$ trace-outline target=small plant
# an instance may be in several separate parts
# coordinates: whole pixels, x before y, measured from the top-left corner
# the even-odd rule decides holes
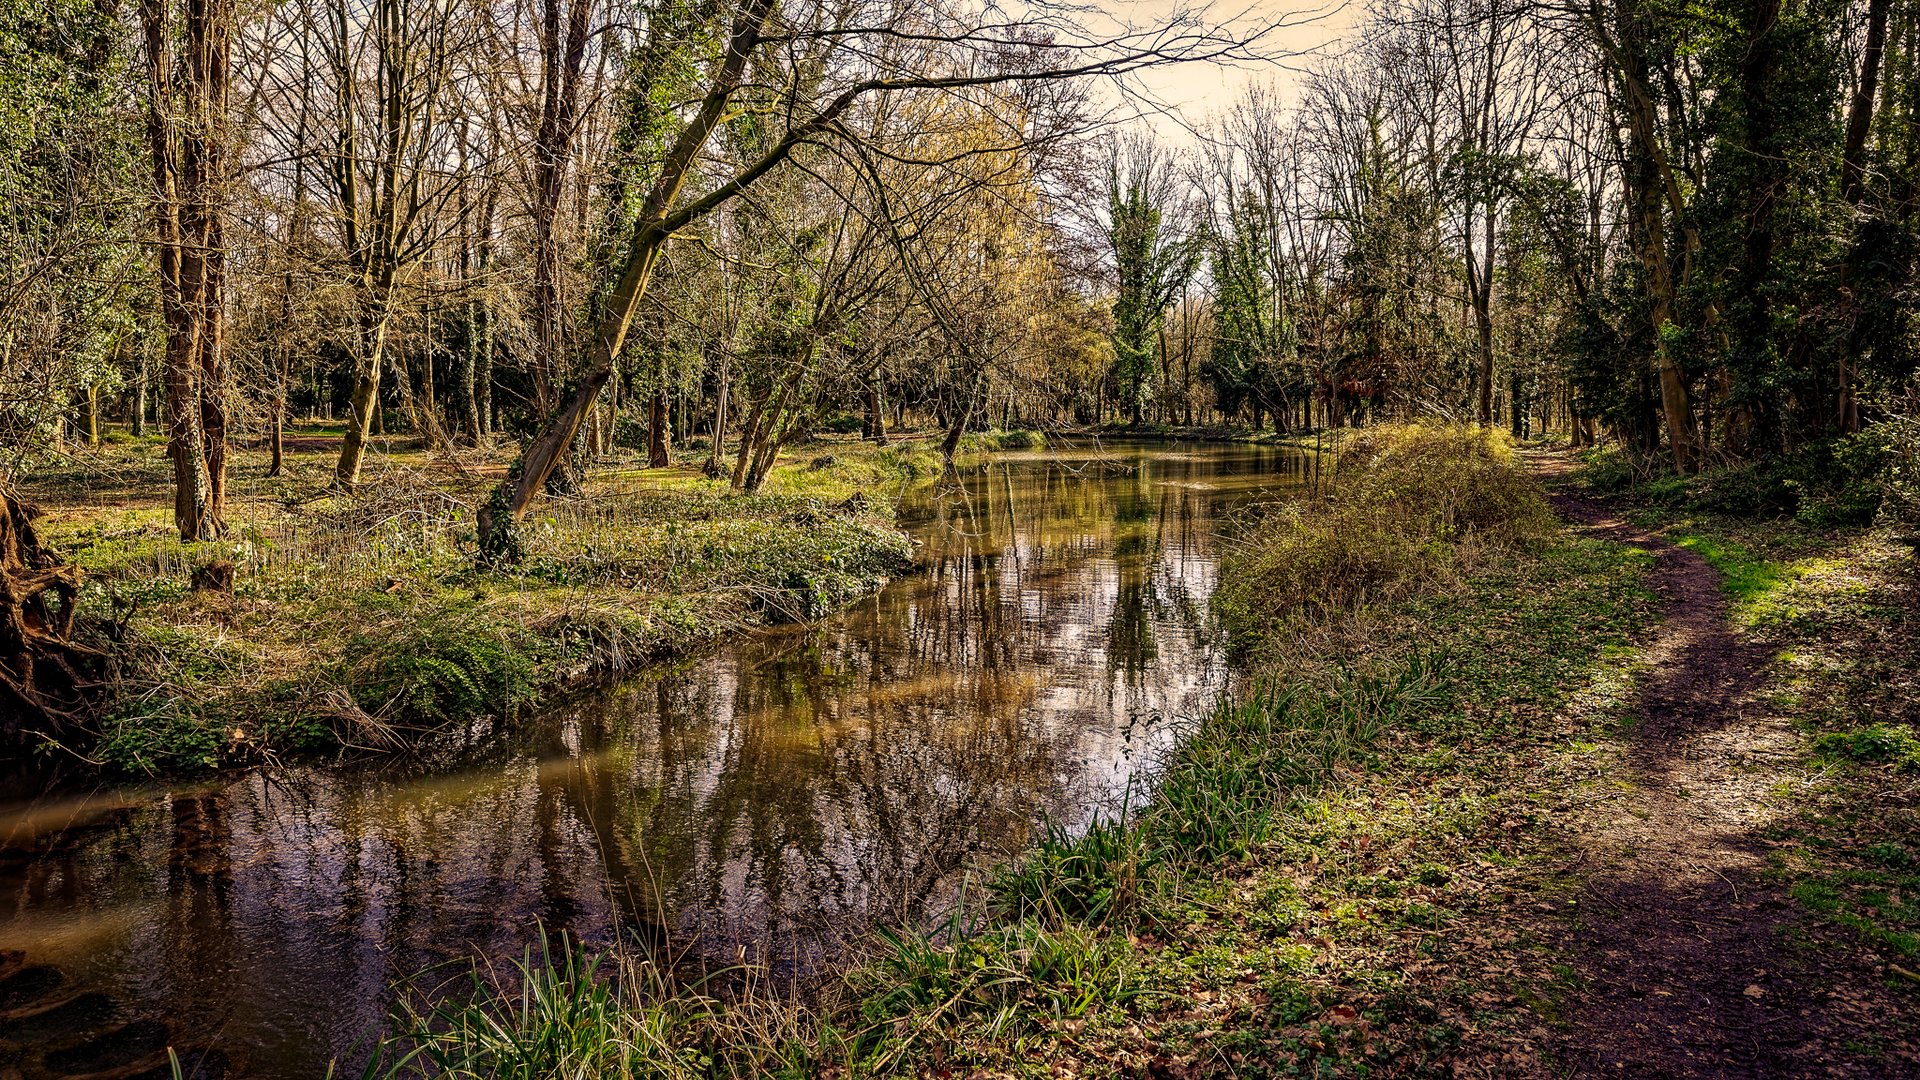
[[[1895,764],[1903,768],[1920,767],[1920,743],[1908,725],[1876,723],[1850,732],[1832,732],[1821,734],[1814,742],[1816,752],[1829,759],[1869,764]]]
[[[1588,489],[1598,493],[1609,494],[1623,491],[1631,487],[1642,478],[1643,470],[1631,455],[1616,447],[1601,447],[1585,451],[1581,456],[1582,464],[1579,479]]]
[[[364,639],[357,646],[375,657],[371,674],[361,684],[362,705],[369,713],[438,726],[480,716],[510,717],[536,698],[534,645],[511,638],[501,631],[450,619],[422,627],[401,641]]]

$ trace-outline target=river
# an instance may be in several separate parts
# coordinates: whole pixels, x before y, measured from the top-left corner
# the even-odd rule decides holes
[[[1294,451],[1242,445],[1105,442],[1011,455],[907,496],[900,521],[917,542],[917,568],[849,611],[815,625],[774,629],[549,711],[454,769],[424,773],[392,764],[250,772],[192,785],[40,793],[0,809],[0,1072],[11,1062],[28,1078],[141,1067],[162,1044],[217,1048],[206,1073],[313,1079],[381,1026],[395,979],[475,955],[519,956],[546,926],[597,946],[631,933],[721,963],[741,958],[804,973],[876,921],[915,923],[948,902],[966,874],[1019,851],[1045,821],[1076,827],[1115,807],[1177,734],[1179,719],[1203,712],[1225,691],[1228,669],[1205,613],[1234,509],[1300,482],[1306,458]]]

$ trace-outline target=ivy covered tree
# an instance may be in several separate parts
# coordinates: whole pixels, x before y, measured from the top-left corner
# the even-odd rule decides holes
[[[1148,137],[1117,139],[1110,148],[1107,174],[1109,203],[1106,231],[1115,274],[1111,338],[1114,351],[1113,377],[1121,404],[1132,422],[1139,423],[1150,393],[1167,312],[1198,266],[1200,248],[1185,222],[1178,198],[1178,174],[1168,153]]]

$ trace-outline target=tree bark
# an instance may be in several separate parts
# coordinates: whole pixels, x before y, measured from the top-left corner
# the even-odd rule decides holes
[[[586,415],[606,383],[663,248],[681,223],[704,211],[700,204],[718,205],[759,176],[751,168],[689,208],[673,209],[698,155],[721,122],[744,77],[749,58],[759,42],[759,30],[774,8],[774,0],[747,0],[730,31],[725,57],[708,94],[666,155],[633,230],[625,262],[595,333],[587,370],[525,451],[493,498],[477,514],[482,558],[493,563],[518,559],[519,539],[509,534],[570,447]],[[762,159],[762,173],[790,152],[799,139],[792,133],[779,144],[787,149]]]
[[[1863,49],[1860,74],[1849,107],[1843,157],[1842,194],[1848,205],[1857,207],[1864,197],[1865,150],[1871,129],[1878,82],[1883,58],[1891,0],[1869,0],[1866,38]],[[1862,429],[1855,387],[1855,354],[1858,345],[1851,334],[1838,366],[1837,422],[1842,432],[1855,433]],[[1844,294],[1851,291],[1852,259],[1841,265],[1841,289]]]
[[[648,468],[667,468],[671,463],[671,436],[669,426],[669,413],[665,389],[656,389],[652,395],[649,410]]]
[[[383,365],[389,319],[384,311],[368,316],[362,335],[368,342],[355,374],[355,380],[350,394],[348,423],[336,468],[335,483],[341,490],[351,491],[358,485],[367,443],[371,434],[378,405],[378,385]]]
[[[175,61],[167,0],[143,0],[141,11],[148,66],[149,93],[147,126],[157,237],[156,250],[165,338],[163,373],[169,416],[169,450],[175,477],[175,522],[183,541],[211,539],[222,533],[225,471],[224,243],[221,200],[226,168],[224,140],[229,96],[229,60],[232,13],[228,0],[201,0],[188,6],[184,19],[186,54]]]
[[[1685,474],[1695,467],[1694,427],[1688,385],[1668,339],[1676,292],[1667,236],[1666,212],[1670,209],[1678,221],[1686,208],[1680,185],[1666,156],[1654,100],[1649,89],[1649,62],[1632,13],[1619,2],[1613,8],[1618,34],[1607,26],[1597,0],[1591,12],[1593,27],[1619,81],[1619,98],[1629,133],[1628,158],[1624,174],[1638,255],[1647,277],[1654,348],[1654,365],[1672,460],[1677,471]],[[1690,232],[1685,243],[1693,244]]]

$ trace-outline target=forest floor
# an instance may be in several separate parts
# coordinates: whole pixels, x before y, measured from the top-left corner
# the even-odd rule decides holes
[[[225,537],[187,545],[172,531],[169,463],[162,439],[119,434],[21,478],[44,540],[86,574],[81,612],[117,669],[107,713],[96,736],[42,747],[49,755],[126,772],[182,772],[301,755],[433,747],[445,731],[472,732],[479,717],[508,718],[556,689],[674,656],[755,624],[815,618],[870,592],[910,560],[909,544],[893,524],[893,499],[906,485],[937,474],[941,462],[931,440],[901,439],[886,447],[824,437],[789,450],[759,493],[739,493],[701,473],[707,454],[688,447],[670,469],[646,470],[643,456],[624,448],[594,465],[577,495],[543,498],[528,518],[527,558],[508,572],[476,565],[472,513],[509,464],[511,446],[430,454],[410,440],[377,440],[358,491],[347,497],[330,487],[339,430],[316,426],[291,429],[281,474],[270,477],[264,446],[232,449]],[[195,578],[214,562],[234,566],[232,586]]]

